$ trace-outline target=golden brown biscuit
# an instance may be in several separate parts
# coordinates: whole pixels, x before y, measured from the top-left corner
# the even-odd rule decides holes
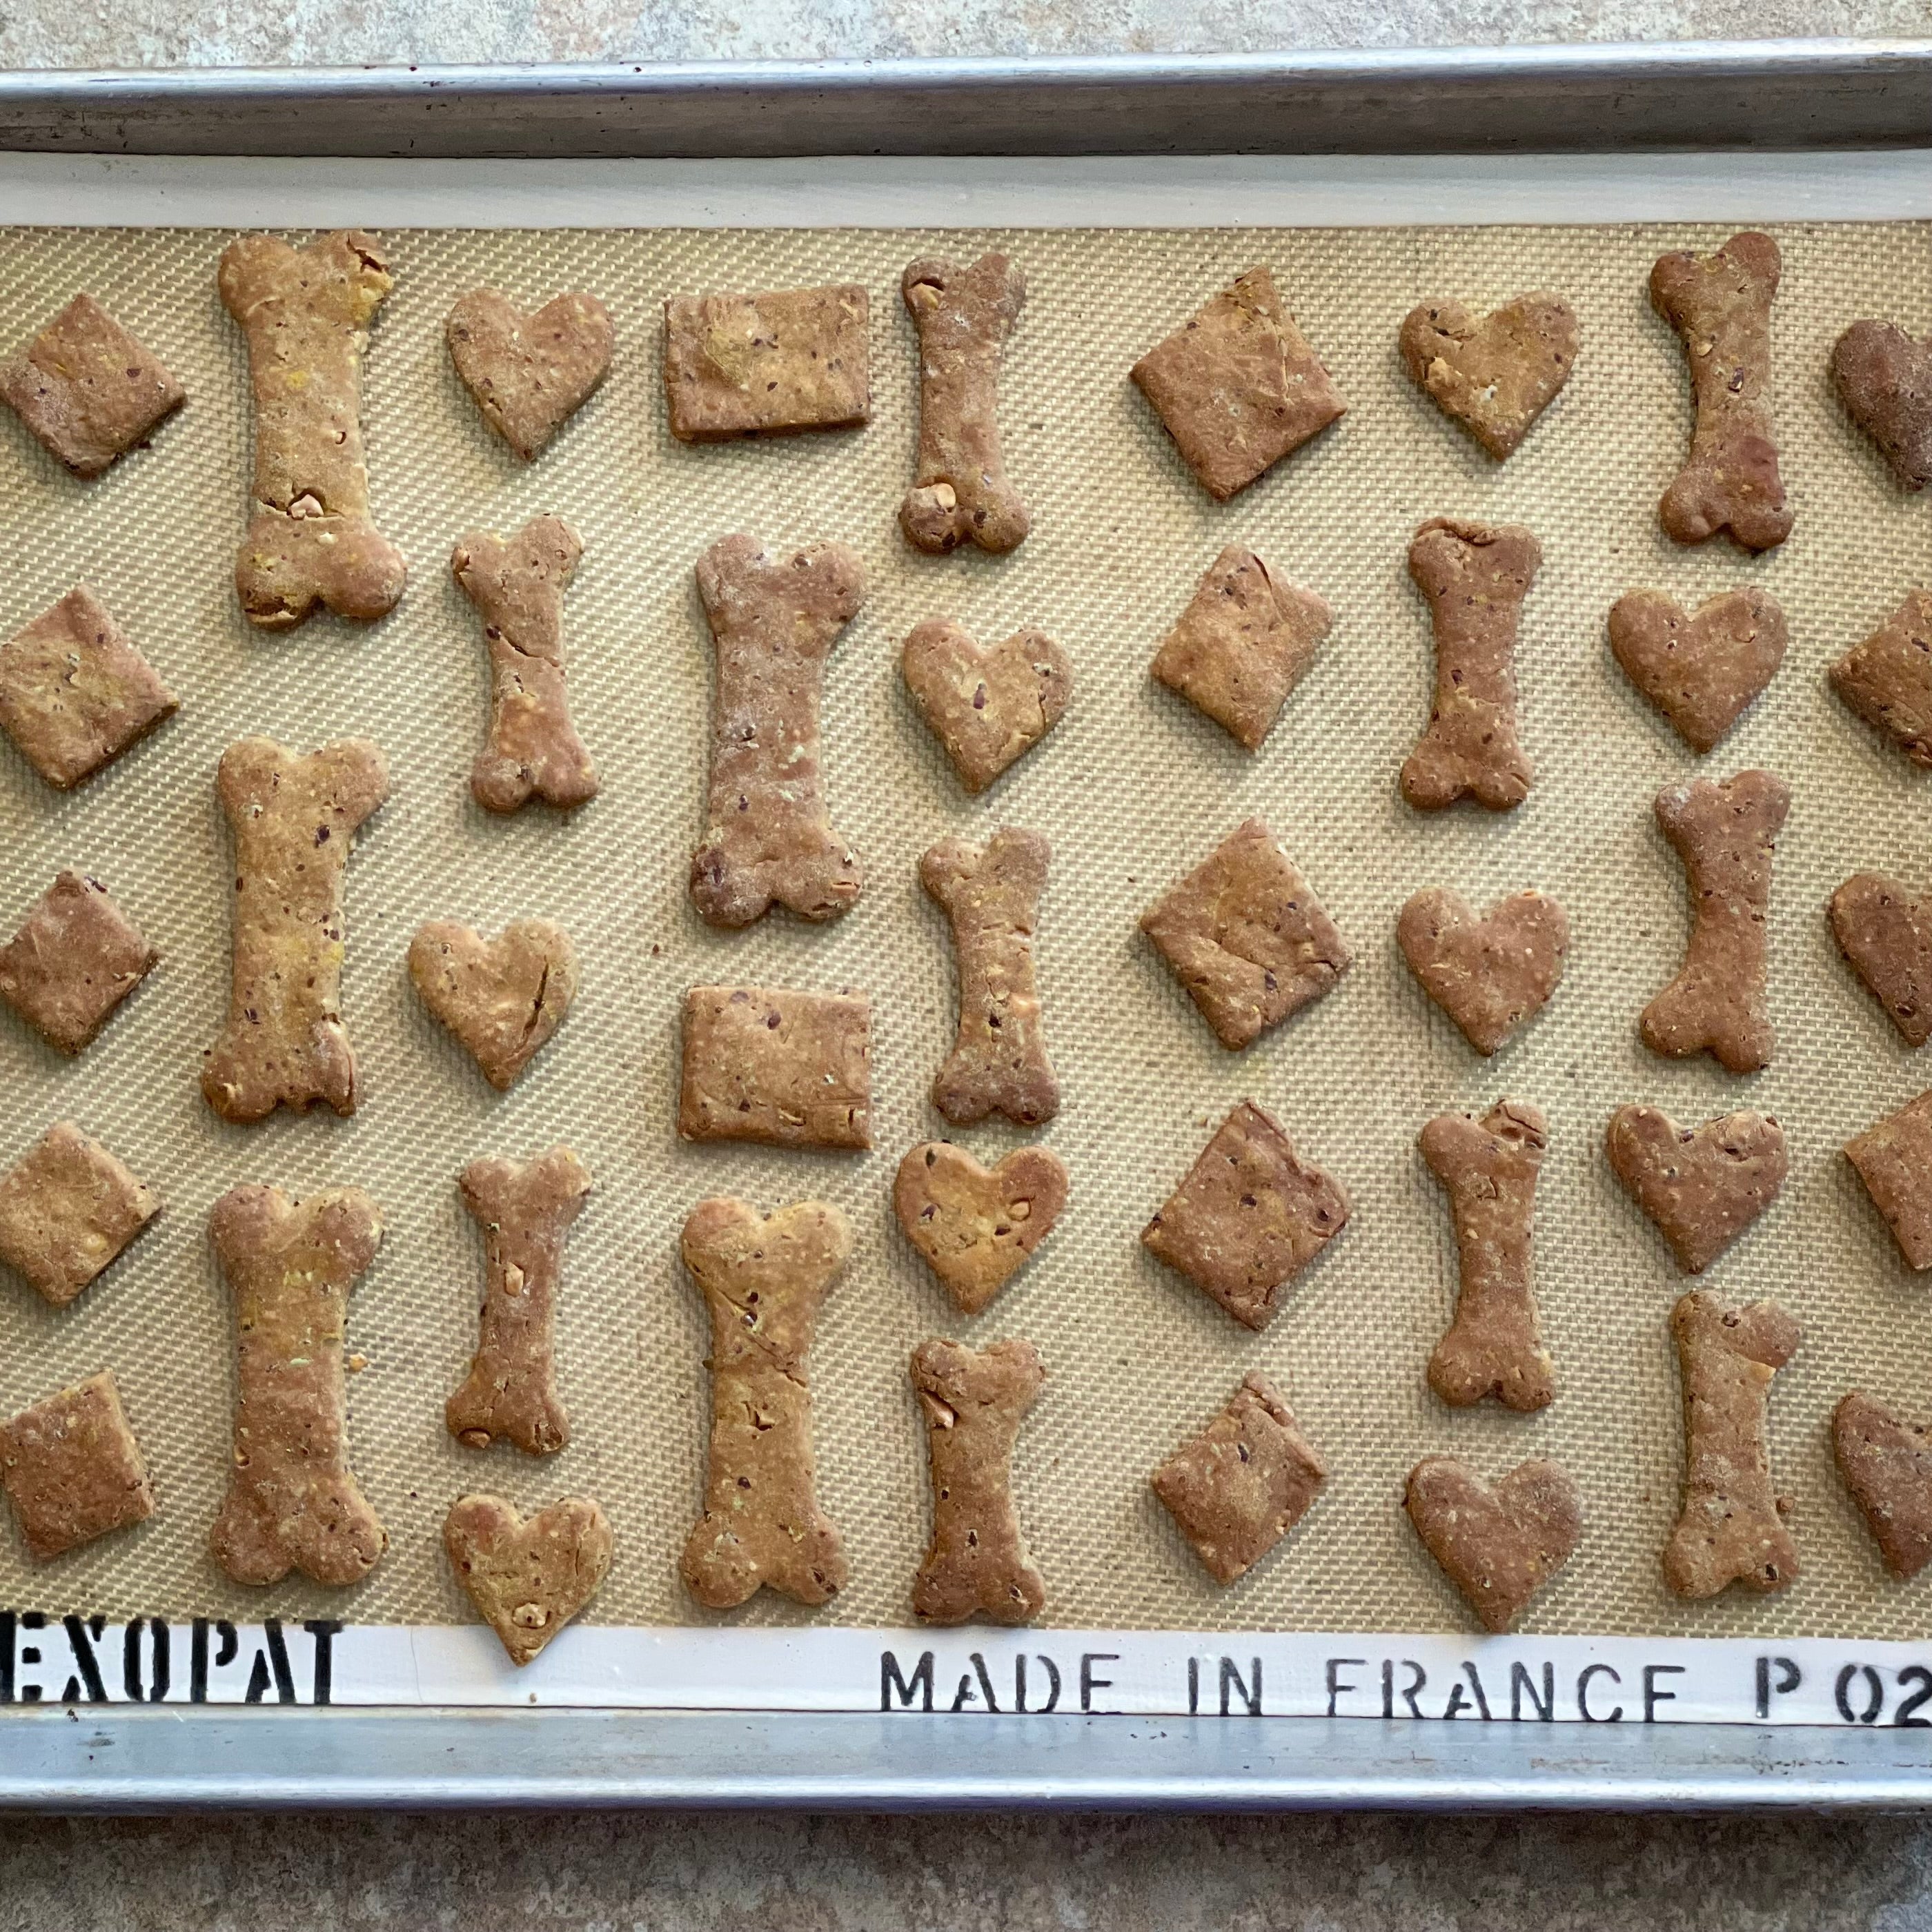
[[[868,348],[868,298],[862,285],[850,284],[750,295],[727,294],[666,298],[664,374],[671,434],[682,442],[700,443],[747,436],[856,426],[868,421],[870,409]]]
[[[1932,1090],[1928,1090],[1846,1143],[1844,1150],[1887,1223],[1909,1265],[1916,1270],[1932,1268]]]
[[[470,1495],[458,1499],[445,1518],[443,1544],[459,1580],[515,1664],[526,1665],[585,1607],[608,1574],[614,1546],[610,1526],[598,1504],[587,1498],[567,1496],[526,1520],[508,1501],[498,1496]]]
[[[1190,1280],[1245,1326],[1258,1331],[1274,1318],[1279,1292],[1347,1223],[1350,1205],[1342,1187],[1320,1168],[1301,1160],[1280,1124],[1253,1102],[1244,1100],[1231,1112],[1172,1195],[1143,1231],[1142,1240],[1150,1252]]]
[[[1073,674],[1064,652],[1043,632],[1030,626],[993,645],[982,646],[961,626],[948,620],[928,620],[908,634],[902,656],[902,675],[915,706],[950,758],[968,793],[980,794],[1058,723],[1071,698]]]
[[[1504,459],[1514,452],[1568,380],[1578,352],[1576,318],[1570,304],[1552,293],[1538,292],[1518,296],[1480,320],[1453,298],[1424,302],[1411,312],[1401,326],[1399,347],[1410,376],[1451,419],[1461,423],[1493,458]]]
[[[772,1144],[846,1149],[870,1147],[870,1002],[863,993],[819,994],[784,988],[702,986],[688,990],[684,1010],[678,1133],[690,1141],[752,1140]]]
[[[1562,977],[1569,940],[1568,918],[1557,902],[1532,890],[1499,901],[1480,918],[1459,893],[1436,887],[1418,892],[1404,904],[1397,923],[1397,943],[1417,980],[1480,1054],[1491,1056],[1543,1009]]]
[[[701,1202],[686,1221],[680,1244],[684,1264],[705,1298],[711,1324],[712,1423],[704,1513],[685,1546],[680,1570],[688,1589],[709,1609],[730,1609],[766,1586],[805,1604],[823,1604],[845,1585],[850,1571],[838,1530],[816,1504],[807,1361],[822,1300],[850,1258],[850,1224],[838,1208],[818,1202],[796,1202],[765,1216],[736,1198]]]
[[[1581,1537],[1581,1500],[1572,1479],[1554,1462],[1533,1460],[1520,1464],[1491,1487],[1457,1459],[1434,1456],[1417,1464],[1408,1476],[1404,1507],[1418,1536],[1490,1632],[1509,1630],[1537,1593],[1568,1562]]]
[[[1630,681],[1666,718],[1690,747],[1700,754],[1710,751],[1769,683],[1784,661],[1788,630],[1782,609],[1766,592],[1748,586],[1708,598],[1690,614],[1664,592],[1642,590],[1627,592],[1611,608],[1607,622],[1611,650]]]
[[[66,869],[58,874],[10,942],[0,950],[0,994],[50,1046],[69,1055],[76,1054],[93,1040],[115,1010],[159,961],[160,955],[127,917],[98,880]]]
[[[55,1124],[0,1180],[0,1255],[56,1307],[70,1303],[118,1256],[160,1210],[161,1198],[100,1144],[64,1121]]]
[[[86,293],[79,294],[14,358],[0,368],[0,395],[44,448],[76,476],[88,479],[99,476],[128,451],[146,442],[164,419],[184,400],[184,390],[164,364]]]
[[[127,1421],[112,1372],[104,1371],[26,1409],[0,1426],[0,1476],[28,1550],[36,1559],[46,1560],[101,1535],[146,1520],[154,1510],[154,1496],[141,1451]]]
[[[1706,1121],[1694,1129],[1682,1128],[1667,1114],[1654,1107],[1629,1105],[1616,1109],[1608,1125],[1606,1148],[1612,1168],[1640,1209],[1656,1225],[1684,1272],[1702,1273],[1774,1202],[1786,1177],[1788,1164],[1784,1130],[1774,1117],[1742,1109]]]
[[[1932,769],[1932,593],[1914,588],[1881,627],[1829,667],[1828,676],[1833,688],[1850,709],[1891,740],[1913,764]]]
[[[596,296],[577,291],[560,295],[527,316],[497,290],[485,288],[460,296],[445,320],[446,340],[456,370],[490,426],[526,462],[534,459],[602,383],[609,367],[615,338],[608,311]]]
[[[1834,1457],[1842,1479],[1867,1522],[1888,1570],[1901,1580],[1916,1576],[1932,1556],[1932,1427],[1900,1419],[1862,1391],[1852,1391],[1842,1398],[1834,1412],[1831,1426]]]
[[[1057,1155],[1045,1148],[1025,1147],[1009,1153],[991,1169],[982,1166],[967,1150],[944,1142],[929,1142],[911,1148],[900,1165],[894,1184],[894,1209],[906,1237],[946,1287],[960,1311],[970,1316],[982,1312],[1052,1232],[1066,1204],[1069,1186],[1066,1168]]]
[[[469,1050],[492,1087],[506,1091],[561,1024],[573,1003],[580,979],[575,947],[562,928],[547,920],[514,920],[493,941],[456,922],[435,921],[423,926],[412,939],[407,958],[411,978],[427,1009]]]

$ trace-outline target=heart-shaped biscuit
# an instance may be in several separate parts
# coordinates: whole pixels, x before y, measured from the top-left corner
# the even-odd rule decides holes
[[[526,316],[497,290],[484,288],[460,297],[446,318],[446,336],[454,365],[489,424],[526,461],[533,459],[604,379],[613,352],[614,332],[608,312],[597,297],[578,292],[560,295],[532,315]]]
[[[1744,1109],[1706,1121],[1694,1130],[1681,1129],[1666,1114],[1652,1106],[1625,1106],[1612,1114],[1606,1134],[1606,1150],[1612,1167],[1636,1204],[1660,1230],[1685,1272],[1699,1274],[1771,1206],[1782,1187],[1788,1166],[1784,1131],[1774,1118]]]
[[[433,921],[418,930],[408,952],[410,975],[426,1006],[472,1054],[492,1086],[506,1090],[562,1022],[574,998],[578,978],[575,947],[562,928],[548,920],[532,919],[514,921],[494,940],[455,922]]]
[[[1932,338],[1917,341],[1894,324],[1868,320],[1856,322],[1840,337],[1833,350],[1830,364],[1834,384],[1847,412],[1878,446],[1904,488],[1916,491],[1932,481]]]
[[[471,1495],[460,1498],[452,1507],[443,1526],[443,1544],[460,1581],[516,1665],[529,1664],[590,1600],[607,1574],[613,1553],[613,1534],[603,1512],[594,1500],[565,1497],[526,1520],[508,1501],[492,1495]]]
[[[946,1142],[931,1142],[914,1148],[901,1163],[895,1183],[894,1204],[902,1228],[964,1314],[980,1312],[1049,1233],[1065,1206],[1068,1190],[1067,1170],[1058,1156],[1044,1148],[1016,1149],[989,1171],[963,1149]]]
[[[1787,641],[1787,623],[1779,605],[1761,590],[1748,587],[1708,598],[1690,615],[1664,592],[1644,589],[1620,597],[1609,614],[1607,626],[1612,652],[1629,680],[1699,754],[1710,751],[1770,682],[1784,661]]]
[[[1884,874],[1866,872],[1853,875],[1836,890],[1829,904],[1829,917],[1835,938],[1846,961],[1876,998],[1908,1043],[1918,1048],[1932,1036],[1932,895],[1916,896],[1900,881]]]
[[[930,620],[917,625],[906,640],[901,664],[905,684],[924,721],[940,742],[969,793],[979,794],[1054,727],[1066,709],[1072,689],[1072,668],[1060,646],[1042,632],[1030,627],[990,647],[980,646],[961,626],[946,620]]]
[[[1846,1394],[1833,1412],[1832,1430],[1834,1455],[1842,1479],[1866,1520],[1889,1571],[1901,1580],[1915,1576],[1932,1557],[1932,1426],[1902,1420],[1862,1391]]]
[[[1576,320],[1570,305],[1555,295],[1539,292],[1519,296],[1479,320],[1453,298],[1424,302],[1406,316],[1400,332],[1400,350],[1410,374],[1447,415],[1463,424],[1494,458],[1510,456],[1567,382],[1578,350]]]
[[[1545,1460],[1525,1461],[1491,1488],[1456,1458],[1435,1456],[1418,1463],[1408,1475],[1405,1502],[1407,1514],[1422,1541],[1490,1632],[1506,1632],[1543,1586],[1564,1566],[1579,1543],[1582,1521],[1580,1500],[1574,1482],[1557,1464]]]
[[[1397,941],[1412,970],[1426,993],[1454,1022],[1478,1053],[1491,1056],[1546,1003],[1562,976],[1568,940],[1568,915],[1556,902],[1531,890],[1501,900],[1480,919],[1460,895],[1439,887],[1418,892],[1404,905],[1398,920]]]

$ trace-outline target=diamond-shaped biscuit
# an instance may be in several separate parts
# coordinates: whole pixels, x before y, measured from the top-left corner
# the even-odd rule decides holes
[[[0,950],[0,995],[55,1048],[69,1054],[77,1054],[93,1040],[114,1010],[158,961],[160,956],[122,911],[100,882],[68,869],[60,873],[10,943]]]
[[[0,398],[13,407],[32,434],[71,472],[85,479],[98,476],[125,452],[146,441],[163,419],[184,400],[184,391],[164,365],[86,293],[81,293],[45,327],[20,355],[0,368]]]
[[[1151,666],[1153,676],[1190,700],[1250,750],[1258,748],[1333,622],[1332,611],[1322,597],[1286,581],[1276,581],[1252,550],[1230,544],[1215,559],[1174,627],[1162,644]]]
[[[153,1513],[154,1499],[141,1451],[127,1421],[112,1372],[103,1371],[74,1388],[62,1390],[0,1425],[0,1476],[28,1551],[44,1560],[113,1530],[140,1522]]]
[[[1268,268],[1247,271],[1134,365],[1131,376],[1152,404],[1187,464],[1211,496],[1223,501],[1258,479],[1270,466],[1345,414],[1346,407],[1327,370],[1282,306]]]
[[[0,1259],[15,1268],[50,1303],[59,1306],[71,1301],[118,1256],[160,1210],[160,1199],[107,1150],[68,1122],[56,1123],[0,1180]]]
[[[1250,1372],[1238,1387],[1227,1404],[1199,1433],[1152,1474],[1151,1485],[1209,1572],[1222,1584],[1233,1582],[1267,1554],[1306,1512],[1328,1474],[1320,1456],[1305,1440],[1282,1396],[1261,1374]]]
[[[178,702],[85,585],[75,587],[0,648],[0,726],[48,784],[68,789],[112,760],[178,709]]]
[[[1349,950],[1314,892],[1261,820],[1249,819],[1148,910],[1140,921],[1224,1046],[1237,1050],[1330,989],[1350,962]]]
[[[1302,1162],[1280,1124],[1253,1102],[1244,1100],[1232,1110],[1174,1192],[1142,1232],[1142,1244],[1157,1258],[1186,1276],[1244,1325],[1259,1331],[1274,1318],[1279,1291],[1346,1225],[1350,1205],[1342,1187],[1320,1168]]]

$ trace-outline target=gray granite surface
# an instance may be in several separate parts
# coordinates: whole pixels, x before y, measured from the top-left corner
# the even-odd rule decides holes
[[[1912,1820],[848,1818],[550,1816],[0,1822],[0,1932],[280,1932],[335,1927],[495,1932],[1932,1932],[1932,1832]],[[0,0],[0,64],[16,67],[848,56],[1712,37],[1932,34],[1932,0]]]

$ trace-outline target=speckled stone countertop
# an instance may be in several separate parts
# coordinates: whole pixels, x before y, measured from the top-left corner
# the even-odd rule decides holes
[[[310,1932],[321,1927],[445,1928],[470,1932],[1932,1932],[1932,1830],[1914,1820],[1296,1818],[626,1818],[559,1816],[0,1822],[0,1932]],[[1837,34],[1932,35],[1932,0],[0,0],[0,65],[40,68],[1253,50],[1295,46]]]

